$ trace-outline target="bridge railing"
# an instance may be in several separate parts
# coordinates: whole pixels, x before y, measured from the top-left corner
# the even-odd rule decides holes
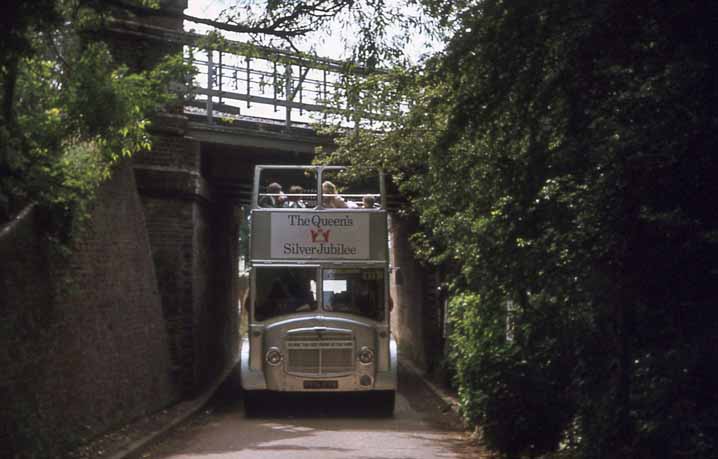
[[[235,45],[233,51],[229,51],[191,45],[185,47],[186,58],[195,68],[196,72],[192,86],[193,99],[186,105],[189,112],[204,114],[208,123],[251,117],[283,123],[287,126],[321,120],[353,126],[359,123],[374,125],[387,119],[389,112],[373,102],[375,98],[371,91],[353,89],[352,82],[367,76],[366,70],[338,61],[290,53],[280,50],[249,46],[243,43],[229,42]]]
[[[161,44],[171,43],[184,48],[185,59],[195,67],[196,73],[191,84],[190,97],[185,106],[185,112],[206,117],[206,121],[211,124],[249,117],[288,125],[324,120],[346,126],[367,125],[378,128],[389,119],[390,111],[406,109],[406,105],[398,101],[390,110],[375,96],[389,86],[376,81],[372,89],[358,89],[354,83],[380,73],[341,61],[278,49],[252,45],[227,39],[218,35],[202,35],[192,32],[174,30],[146,23],[111,17],[107,27],[110,32],[143,37]]]

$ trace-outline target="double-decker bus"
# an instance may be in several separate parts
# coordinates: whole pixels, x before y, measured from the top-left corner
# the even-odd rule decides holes
[[[344,168],[335,166],[261,166],[255,168],[250,225],[250,292],[248,310],[249,327],[241,348],[241,383],[245,393],[245,406],[249,414],[256,410],[259,396],[266,392],[362,392],[375,401],[386,415],[393,412],[397,379],[397,346],[390,329],[389,265],[386,196],[383,174],[361,183],[343,186]]]

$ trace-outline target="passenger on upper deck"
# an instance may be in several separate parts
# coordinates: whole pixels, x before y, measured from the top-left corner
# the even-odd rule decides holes
[[[282,188],[280,184],[275,181],[267,186],[267,193],[275,196],[265,195],[260,197],[258,203],[260,207],[282,207],[286,199],[286,195],[282,194]]]
[[[304,190],[301,186],[296,185],[289,187],[289,192],[287,198],[287,200],[283,203],[283,207],[288,208],[305,208],[307,207],[301,196],[297,196],[304,193]]]
[[[366,209],[370,209],[375,208],[376,204],[374,196],[370,195],[364,195],[362,199],[362,207]]]
[[[323,207],[328,208],[347,208],[348,206],[342,197],[337,194],[337,188],[333,183],[329,181],[325,181],[322,185],[323,201]]]

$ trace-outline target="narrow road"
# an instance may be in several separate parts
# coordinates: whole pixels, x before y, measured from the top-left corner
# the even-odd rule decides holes
[[[208,406],[190,420],[133,457],[147,459],[187,459],[191,458],[214,459],[226,458],[239,459],[428,459],[440,458],[457,459],[480,458],[479,451],[468,444],[460,422],[452,412],[442,410],[434,395],[418,380],[405,371],[400,371],[400,390],[397,396],[396,410],[393,418],[384,418],[362,398],[331,395],[311,394],[313,396],[276,396],[267,401],[266,409],[255,418],[246,418],[240,396],[238,377],[234,375],[223,385]]]

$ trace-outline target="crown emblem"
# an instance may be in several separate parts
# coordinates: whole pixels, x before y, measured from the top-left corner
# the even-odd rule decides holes
[[[327,229],[328,230],[323,230],[320,228],[315,229],[310,229],[311,238],[313,243],[318,242],[329,242],[329,239],[331,230]]]

